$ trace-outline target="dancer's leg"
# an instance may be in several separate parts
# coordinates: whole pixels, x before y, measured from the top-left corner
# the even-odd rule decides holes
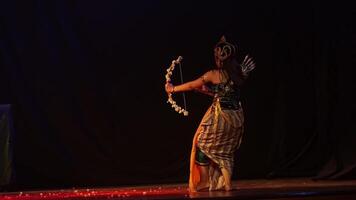
[[[231,179],[231,175],[227,169],[225,168],[221,168],[222,173],[225,181],[225,190],[228,191],[232,190]]]
[[[208,189],[209,187],[209,165],[204,165],[206,166],[200,166],[198,167],[200,172],[200,181],[198,185],[197,186],[197,191],[205,189]]]

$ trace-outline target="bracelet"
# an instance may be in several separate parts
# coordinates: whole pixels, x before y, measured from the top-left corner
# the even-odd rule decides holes
[[[175,91],[175,87],[174,85],[171,93],[174,93]]]

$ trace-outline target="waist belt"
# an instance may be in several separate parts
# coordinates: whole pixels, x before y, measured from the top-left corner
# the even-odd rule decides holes
[[[238,110],[240,108],[240,104],[233,103],[227,102],[220,102],[220,106],[222,110]]]

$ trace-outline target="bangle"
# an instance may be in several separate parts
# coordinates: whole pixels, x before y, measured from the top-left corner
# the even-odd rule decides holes
[[[175,86],[173,86],[171,94],[172,93],[176,92],[175,91]]]

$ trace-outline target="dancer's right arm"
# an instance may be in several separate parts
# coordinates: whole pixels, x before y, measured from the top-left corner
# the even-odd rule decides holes
[[[183,84],[176,86],[174,86],[170,83],[166,83],[166,91],[170,93],[182,92],[187,91],[196,90],[202,88],[205,83],[211,82],[213,77],[213,73],[212,71],[208,71],[202,76],[192,81],[187,82]]]

